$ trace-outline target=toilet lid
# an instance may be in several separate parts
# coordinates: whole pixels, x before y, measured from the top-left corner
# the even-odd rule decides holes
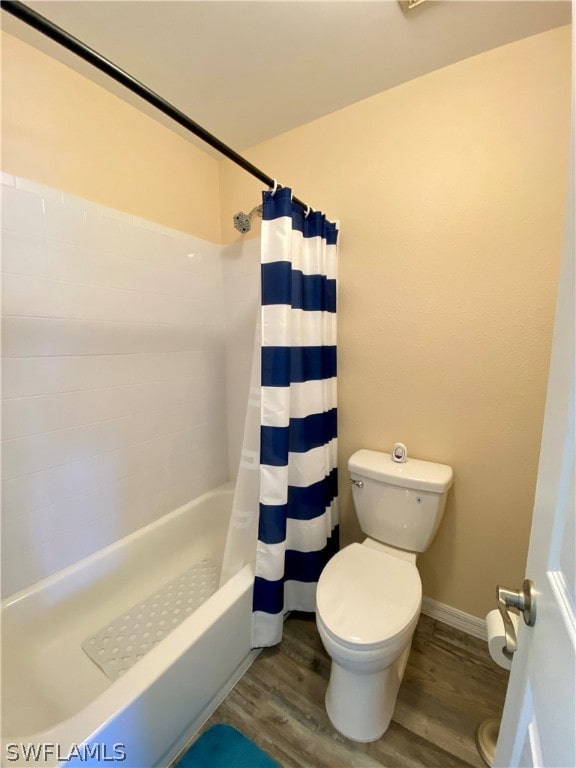
[[[420,578],[416,566],[412,563],[360,544],[355,543],[344,548],[331,559],[322,572],[317,589],[317,609],[326,627],[336,636],[349,643],[366,645],[382,643],[403,631],[420,611],[422,590]]]

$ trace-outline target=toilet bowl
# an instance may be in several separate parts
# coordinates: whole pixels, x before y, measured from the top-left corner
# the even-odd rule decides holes
[[[412,637],[420,613],[422,593],[420,577],[414,563],[376,549],[368,539],[364,544],[351,544],[333,557],[320,576],[317,592],[317,625],[323,643],[332,660],[331,676],[326,695],[326,706],[331,722],[344,736],[357,741],[370,741],[380,738],[389,725],[409,652]]]
[[[421,609],[422,587],[416,564],[417,553],[427,550],[439,526],[453,473],[450,466],[415,460],[395,461],[391,455],[362,449],[349,458],[349,467],[355,506],[362,529],[368,536],[362,544],[354,543],[341,550],[328,562],[319,579],[316,600],[316,621],[321,640],[332,661],[330,677],[325,699],[328,716],[336,729],[350,739],[363,742],[379,739],[389,726]]]

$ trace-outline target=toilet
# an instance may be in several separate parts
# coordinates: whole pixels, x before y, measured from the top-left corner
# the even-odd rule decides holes
[[[332,661],[330,678],[325,700],[327,712],[334,727],[347,738],[362,742],[379,739],[389,726],[410,649],[412,636],[420,614],[422,598],[421,580],[416,565],[416,555],[429,547],[440,525],[448,490],[452,484],[453,472],[450,466],[404,457],[399,461],[390,454],[360,449],[348,462],[354,502],[361,528],[367,537],[361,544],[354,543],[342,549],[326,565],[318,582],[316,602],[316,621],[323,644]]]

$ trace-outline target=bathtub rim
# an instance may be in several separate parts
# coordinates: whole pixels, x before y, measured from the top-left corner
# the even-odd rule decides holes
[[[27,598],[31,597],[45,589],[52,589],[68,579],[73,579],[75,574],[91,567],[95,567],[107,557],[113,556],[116,551],[127,545],[137,541],[158,528],[182,516],[207,499],[222,494],[233,495],[234,485],[231,480],[226,482],[167,513],[147,524],[101,548],[89,555],[7,596],[0,601],[0,611],[7,609]]]

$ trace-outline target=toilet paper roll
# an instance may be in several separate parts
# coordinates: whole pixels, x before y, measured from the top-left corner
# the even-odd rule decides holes
[[[486,619],[488,643],[488,647],[490,655],[494,662],[503,668],[507,669],[511,668],[512,659],[511,655],[506,653],[506,642],[504,624],[502,617],[498,609],[494,609],[487,614]],[[509,613],[513,625],[517,636],[518,632],[518,622],[519,618],[517,614]]]

